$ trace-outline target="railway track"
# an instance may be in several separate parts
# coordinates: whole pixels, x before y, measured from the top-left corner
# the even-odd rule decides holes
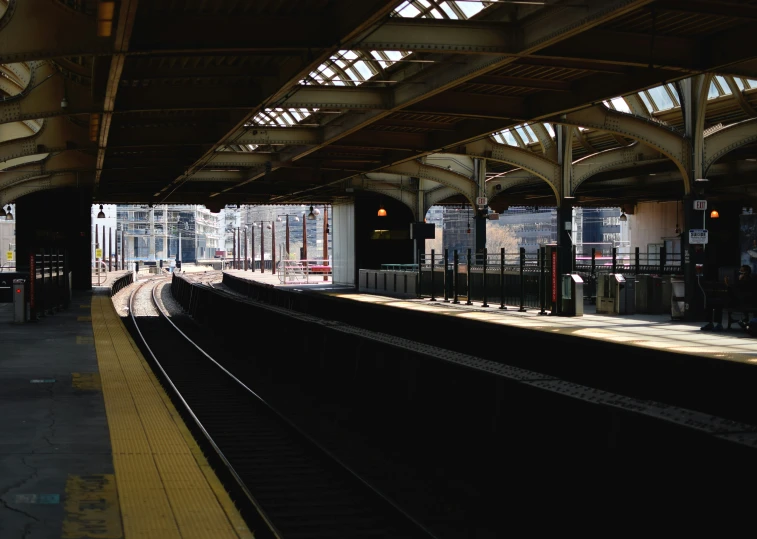
[[[246,513],[256,516],[257,527],[248,522],[256,537],[357,539],[362,538],[433,538],[433,534],[356,474],[352,470],[301,430],[198,346],[169,319],[156,297],[157,284],[166,280],[159,278],[142,283],[130,294],[129,307],[133,327],[158,375],[174,392],[172,398],[196,424],[195,432],[200,431],[226,468],[225,476],[236,482],[233,491],[243,492],[252,509]]]

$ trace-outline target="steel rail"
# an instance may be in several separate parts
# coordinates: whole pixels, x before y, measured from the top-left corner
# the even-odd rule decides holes
[[[161,372],[164,379],[169,385],[174,393],[213,449],[224,464],[240,488],[273,534],[276,539],[284,538],[257,501],[227,458],[215,442],[188,403],[184,398],[158,359],[153,352],[146,339],[140,330],[134,314],[133,301],[137,294],[145,284],[164,279],[166,277],[160,277],[156,279],[151,279],[140,285],[129,295],[129,310],[133,325],[146,349]],[[156,301],[155,292],[157,286],[153,285],[151,298],[159,314],[178,330],[162,310]],[[184,335],[196,348],[197,345]]]
[[[436,535],[406,512],[392,500],[367,481],[348,465],[295,424],[275,407],[243,382],[210,355],[175,324],[157,301],[156,292],[157,286],[154,286],[151,294],[153,303],[160,316],[166,321],[194,348],[223,372],[227,376],[306,441],[384,502],[425,535],[431,539],[438,539]],[[257,510],[273,530],[277,538],[283,537],[262,508],[231,464],[222,452],[179,391],[148,345],[137,324],[131,304],[133,298],[138,290],[135,290],[130,300],[130,313],[136,330],[159,369],[192,418],[198,426]],[[220,291],[208,284],[215,291]]]

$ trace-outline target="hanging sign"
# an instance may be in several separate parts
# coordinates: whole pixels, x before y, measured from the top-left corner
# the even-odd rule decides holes
[[[689,229],[689,244],[708,244],[708,229]]]
[[[694,210],[699,210],[703,211],[707,209],[707,200],[694,200]]]
[[[7,250],[6,255],[8,261],[12,261],[13,259],[13,251],[8,251]]]
[[[97,259],[103,258],[102,257],[103,253],[101,248],[97,248],[96,251],[95,255]]]
[[[488,200],[487,197],[483,196],[484,197],[477,197],[476,200],[476,205],[480,207],[484,207],[488,204]]]

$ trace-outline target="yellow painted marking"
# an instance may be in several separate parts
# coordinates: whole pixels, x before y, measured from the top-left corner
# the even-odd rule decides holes
[[[65,514],[61,539],[120,539],[124,537],[121,522],[121,516],[115,478],[111,473],[101,475],[77,476],[69,475],[66,486]]]
[[[95,340],[91,337],[85,336],[76,336],[76,344],[87,345],[93,344]]]
[[[80,304],[79,307],[83,309],[90,309],[91,305],[89,304]]]
[[[84,391],[100,391],[102,387],[99,373],[72,373],[72,386],[76,389]]]
[[[77,319],[77,321],[82,322],[91,322],[92,319],[91,316],[78,316]]]
[[[92,315],[96,349],[111,440],[114,465],[125,535],[129,539],[156,538],[162,539],[183,538],[250,538],[254,537],[203,457],[199,448],[123,325],[109,297],[97,297],[92,301]]]

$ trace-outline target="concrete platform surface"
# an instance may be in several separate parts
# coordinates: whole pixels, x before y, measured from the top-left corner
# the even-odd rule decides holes
[[[0,494],[0,539],[33,539],[71,537],[122,537],[121,522],[114,478],[110,441],[98,371],[90,312],[90,294],[75,293],[70,308],[35,322],[19,325],[12,324],[12,304],[0,304]]]

